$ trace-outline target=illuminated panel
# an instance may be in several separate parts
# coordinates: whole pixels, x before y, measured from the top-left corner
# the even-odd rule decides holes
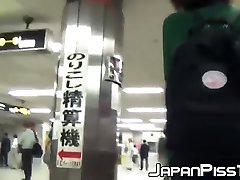
[[[5,111],[7,111],[14,114],[19,114],[26,115],[26,116],[31,114],[30,110],[27,108],[23,107],[15,106],[1,102],[0,103],[0,110]]]
[[[47,31],[46,29],[40,29],[38,30],[31,30],[15,32],[0,33],[0,52],[3,51],[12,51],[31,50],[44,50],[46,47],[47,41],[46,43]]]

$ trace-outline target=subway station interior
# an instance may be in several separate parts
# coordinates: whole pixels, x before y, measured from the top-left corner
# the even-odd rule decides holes
[[[33,158],[32,180],[133,180],[164,179],[160,177],[154,178],[148,177],[148,173],[155,170],[155,165],[159,162],[158,149],[161,138],[165,138],[164,129],[167,122],[165,100],[165,85],[163,59],[163,21],[175,11],[169,0],[40,0],[1,0],[0,15],[0,140],[7,134],[11,142],[11,149],[8,154],[8,166],[5,166],[3,158],[1,156],[0,180],[19,180],[24,178],[24,173],[21,168],[21,153],[12,152],[14,145],[14,135],[20,137],[27,125],[31,124],[34,128],[40,145],[43,151],[43,156]],[[138,153],[135,162],[129,165],[128,148],[129,144],[134,144],[136,151],[140,150],[143,140],[146,140],[149,148],[148,168],[140,170],[140,161]],[[51,131],[51,150],[47,165],[45,158],[47,140]],[[240,6],[239,0],[233,5]],[[10,162],[15,160],[15,166]]]

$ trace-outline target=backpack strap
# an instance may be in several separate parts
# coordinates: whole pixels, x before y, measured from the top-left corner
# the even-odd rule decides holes
[[[39,138],[38,140],[37,134],[35,130],[32,130],[34,134],[35,139],[38,144],[39,140]]]

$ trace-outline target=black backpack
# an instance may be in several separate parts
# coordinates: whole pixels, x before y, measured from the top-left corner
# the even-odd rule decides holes
[[[240,34],[234,25],[239,16],[239,14],[229,19],[219,18],[218,17],[206,20],[195,14],[197,24],[188,31],[188,40],[179,46],[175,53],[171,70],[167,79],[166,84],[167,126],[166,132],[167,140],[167,147],[170,151],[182,154],[192,154],[192,157],[196,156],[203,159],[233,158],[240,157],[240,60],[240,42],[239,40]]]

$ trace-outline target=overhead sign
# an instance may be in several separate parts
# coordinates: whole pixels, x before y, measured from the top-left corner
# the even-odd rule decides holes
[[[47,43],[48,45],[48,38],[50,33],[49,30],[45,29],[39,29],[35,30],[30,30],[14,32],[10,32],[0,33],[0,52],[14,51],[33,50],[44,50],[48,48]]]
[[[14,114],[30,115],[31,113],[29,109],[24,107],[15,106],[1,102],[0,103],[0,110],[5,111],[7,111]]]
[[[60,113],[61,126],[58,137],[58,146],[57,161],[56,163],[58,168],[72,168],[77,169],[81,168],[82,164],[83,143],[84,135],[83,129],[84,129],[85,112],[86,96],[87,70],[88,64],[88,60],[86,55],[82,53],[72,53],[74,54],[67,55],[64,61],[64,65],[63,66],[65,74],[63,77],[63,81],[62,85],[63,95],[62,94]]]
[[[122,87],[123,73],[123,61],[119,58],[113,57],[115,56],[112,56],[108,57],[105,64],[106,68],[105,76],[104,79],[105,81],[109,81],[117,84],[121,87]]]

